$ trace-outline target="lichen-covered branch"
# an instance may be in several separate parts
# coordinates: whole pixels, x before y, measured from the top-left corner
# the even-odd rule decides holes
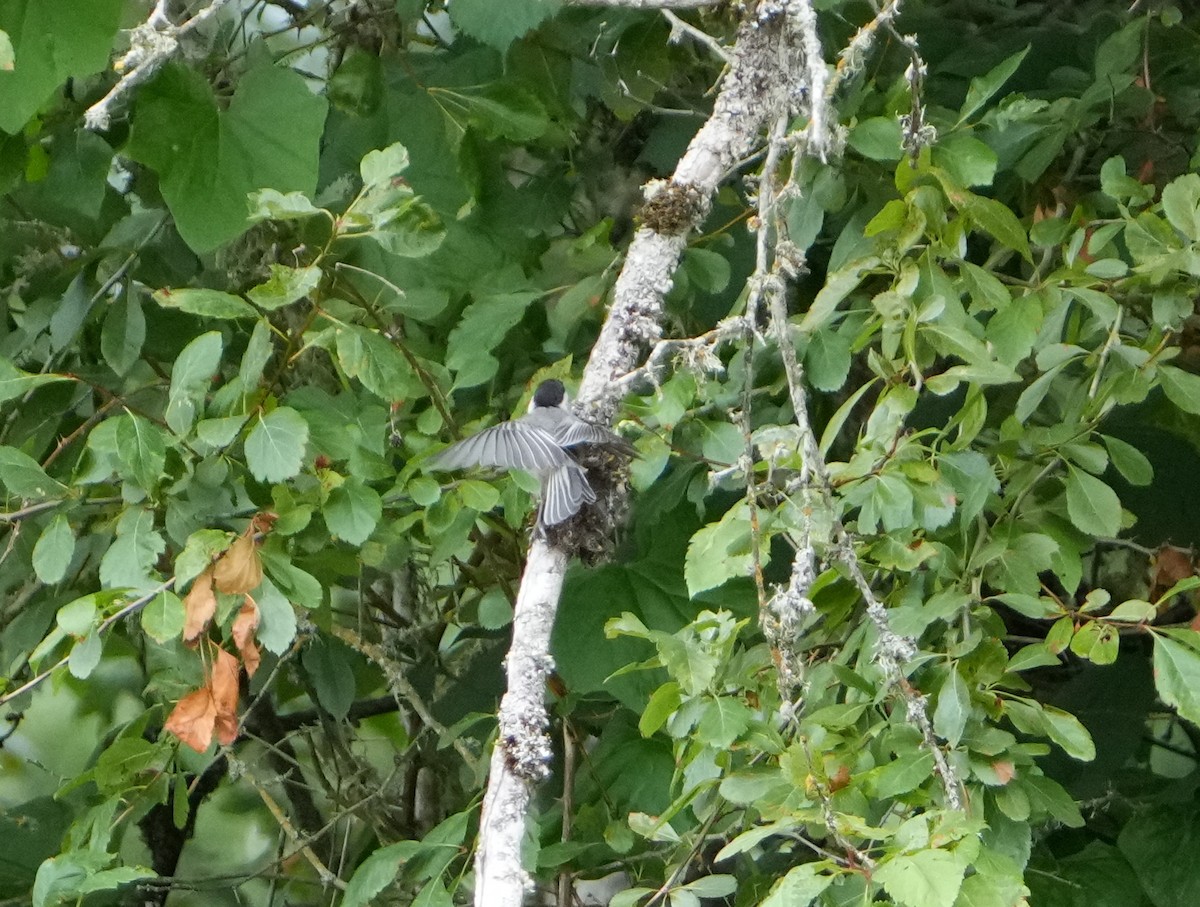
[[[765,103],[764,94],[781,97],[796,74],[786,67],[784,5],[771,4],[769,9],[751,14],[738,30],[728,70],[708,121],[694,137],[670,180],[650,184],[642,220],[616,284],[613,303],[583,375],[579,402],[593,420],[610,422],[622,395],[622,378],[632,371],[650,346],[660,339],[663,301],[691,231],[701,223],[721,182],[760,140],[769,112],[779,106]],[[551,666],[549,640],[566,566],[566,556],[542,539],[536,539],[531,548],[518,597],[507,669],[508,688],[501,705],[499,737],[492,756],[477,851],[475,904],[479,907],[519,907],[530,882],[520,863],[520,848],[532,786],[544,773],[549,752],[543,681]]]
[[[85,128],[97,130],[107,129],[117,108],[134,88],[150,79],[160,67],[178,52],[181,38],[211,18],[228,4],[230,0],[213,0],[183,23],[177,26],[171,23],[165,13],[165,0],[158,1],[145,22],[130,30],[130,48],[115,64],[113,69],[123,75],[103,98],[88,108],[84,116]]]
[[[731,64],[715,103],[712,115],[693,138],[670,180],[649,185],[642,225],[631,243],[624,266],[616,284],[612,307],[588,363],[580,390],[580,402],[597,421],[610,421],[620,400],[617,382],[634,369],[646,349],[660,339],[663,300],[669,289],[689,232],[701,222],[720,183],[759,142],[770,111],[779,108],[771,96],[785,95],[797,74],[786,66],[791,58],[782,45],[786,32],[785,4],[765,4],[740,26],[731,55]]]

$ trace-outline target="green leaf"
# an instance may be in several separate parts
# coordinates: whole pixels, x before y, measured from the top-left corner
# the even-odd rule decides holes
[[[727,421],[704,420],[698,422],[701,432],[701,452],[704,457],[715,463],[730,465],[736,463],[746,450],[746,442],[741,429]]]
[[[338,720],[345,718],[354,699],[356,688],[354,673],[349,662],[349,650],[342,644],[319,636],[314,638],[304,650],[302,658],[305,669],[312,681],[317,693],[317,698],[322,708]]]
[[[720,253],[707,249],[692,247],[687,249],[679,266],[685,273],[689,282],[697,289],[707,293],[720,293],[727,287],[731,276],[731,269],[728,259]]]
[[[68,78],[88,76],[105,69],[125,4],[120,0],[9,0],[0,11],[0,23],[7,33],[16,64],[10,69],[0,69],[0,131],[16,134]]]
[[[131,157],[158,172],[161,190],[181,236],[196,253],[209,251],[239,235],[248,226],[250,209],[246,199],[251,191],[267,188],[310,195],[316,190],[318,153],[327,107],[327,100],[311,91],[302,76],[286,68],[263,64],[242,75],[226,108],[220,109],[207,79],[198,72],[170,62],[150,83],[139,87],[127,150]]]
[[[256,598],[260,613],[260,624],[257,634],[258,641],[269,651],[280,656],[288,649],[295,637],[298,626],[295,611],[291,603],[269,578],[265,578],[257,591]]]
[[[1112,621],[1121,621],[1139,623],[1152,621],[1157,615],[1157,608],[1148,601],[1136,599],[1129,599],[1118,604],[1107,617]]]
[[[958,499],[958,515],[961,523],[966,526],[981,513],[991,495],[1000,492],[1000,483],[992,465],[985,456],[977,451],[967,450],[953,452],[940,456],[939,463],[942,473],[952,486]]]
[[[1119,498],[1109,486],[1099,479],[1073,466],[1069,466],[1065,482],[1068,514],[1073,524],[1081,531],[1096,537],[1112,538],[1119,534],[1121,523],[1121,507]]]
[[[399,841],[374,850],[357,868],[347,885],[341,901],[343,907],[367,907],[378,894],[393,883],[403,863],[417,854],[423,846],[420,841]]]
[[[251,301],[261,308],[270,311],[292,304],[307,296],[318,286],[322,277],[321,268],[314,266],[295,268],[273,263],[270,266],[271,276],[269,280],[248,290],[247,295]]]
[[[476,87],[453,89],[438,88],[433,92],[451,123],[461,131],[469,124],[490,139],[507,139],[514,142],[533,141],[544,134],[550,124],[546,110],[537,96],[525,89],[508,83],[498,82]]]
[[[1112,436],[1101,435],[1113,465],[1130,484],[1138,486],[1150,486],[1154,476],[1153,468],[1148,458],[1134,446]]]
[[[711,652],[703,650],[695,639],[686,639],[658,632],[654,639],[661,660],[670,675],[678,681],[684,692],[690,696],[694,696],[706,691],[712,683],[718,668],[718,658]]]
[[[98,616],[97,597],[92,594],[74,600],[58,609],[56,616],[56,623],[65,633],[78,638],[83,638],[93,628]]]
[[[1200,414],[1200,376],[1169,365],[1163,365],[1157,370],[1164,391],[1169,400],[1185,413]]]
[[[896,902],[907,907],[953,907],[963,880],[966,868],[964,861],[956,854],[941,850],[927,850],[909,854],[898,854],[876,868],[872,879],[881,884]]]
[[[1164,187],[1161,195],[1163,212],[1171,224],[1191,241],[1200,240],[1200,175],[1189,173],[1175,179]]]
[[[986,332],[987,340],[995,350],[998,361],[1012,368],[1031,354],[1043,319],[1042,308],[1038,299],[1033,294],[1005,300],[988,322]]]
[[[438,482],[427,476],[416,476],[409,481],[406,487],[407,492],[415,504],[421,507],[428,507],[437,501],[441,496],[441,487]]]
[[[902,129],[898,118],[881,116],[869,118],[859,123],[851,129],[847,141],[851,148],[868,159],[879,161],[899,161],[904,154],[902,144]]]
[[[677,890],[685,890],[701,898],[722,898],[735,893],[737,889],[737,880],[733,875],[708,875],[693,879]]]
[[[159,289],[152,296],[161,307],[175,309],[203,317],[222,319],[252,318],[257,316],[255,309],[238,296],[216,290],[201,288],[184,288],[180,289]]]
[[[116,529],[116,539],[101,559],[99,570],[101,584],[107,589],[128,588],[141,591],[158,583],[151,575],[151,570],[166,547],[165,541],[154,528],[155,519],[153,511],[143,507],[132,506],[127,508],[118,521]]]
[[[1085,903],[1099,907],[1124,907],[1141,902],[1161,907],[1191,907],[1200,902],[1200,867],[1189,857],[1200,845],[1200,819],[1193,803],[1189,800],[1181,803],[1158,803],[1133,813],[1120,830],[1117,842],[1120,854],[1101,852],[1077,877],[1080,883],[1095,892],[1095,897]],[[1118,872],[1126,877],[1118,884]]]
[[[250,222],[259,222],[265,220],[278,220],[283,221],[306,218],[321,213],[322,209],[317,208],[303,192],[282,193],[274,189],[263,189],[250,194],[249,201],[251,210],[249,216]]]
[[[972,78],[963,104],[960,110],[956,126],[962,124],[998,92],[1017,70],[1030,49],[1027,45],[1024,49],[1007,58],[983,76]]]
[[[829,321],[839,304],[854,290],[859,286],[867,275],[880,265],[880,259],[871,256],[853,261],[839,270],[827,275],[823,286],[818,292],[809,309],[800,322],[799,329],[801,333],[814,333]]]
[[[46,500],[62,496],[67,490],[65,486],[50,477],[34,459],[22,451],[12,447],[0,446],[0,480],[12,495],[27,500]]]
[[[989,234],[1004,246],[1017,252],[1027,261],[1033,262],[1026,233],[1019,220],[1009,207],[995,200],[963,191],[947,193],[953,205],[977,226]]]
[[[933,773],[934,767],[933,754],[924,748],[911,752],[903,753],[874,772],[871,779],[876,796],[884,800],[896,797],[914,790],[924,783]]]
[[[57,584],[64,576],[74,555],[76,540],[69,521],[63,514],[57,514],[47,525],[40,535],[32,553],[32,566],[39,580],[48,585]]]
[[[469,305],[463,312],[458,323],[449,335],[445,364],[455,374],[454,389],[476,386],[490,380],[496,372],[500,362],[489,352],[499,346],[511,328],[521,321],[528,307],[540,295],[531,291],[487,296]]]
[[[93,628],[85,637],[74,644],[68,657],[68,669],[72,676],[78,679],[86,679],[99,663],[102,653],[103,641],[97,628]]]
[[[370,391],[385,401],[394,401],[423,393],[424,389],[416,377],[411,365],[397,346],[376,332],[355,326],[346,326],[338,330],[336,337],[336,350],[339,364],[348,377],[356,378]]]
[[[672,713],[678,709],[682,702],[680,685],[674,681],[668,681],[658,687],[650,697],[639,719],[638,728],[643,737],[648,737],[652,735],[663,726]]]
[[[933,146],[932,153],[933,163],[947,171],[962,186],[990,186],[994,178],[998,161],[996,153],[985,143],[965,133],[950,133]]]
[[[1200,634],[1193,630],[1169,630],[1152,634],[1154,649],[1153,661],[1155,686],[1160,699],[1178,712],[1180,716],[1194,724],[1200,725]]]
[[[752,564],[750,548],[750,529],[745,504],[740,503],[729,510],[720,521],[707,525],[695,533],[689,542],[684,567],[684,573],[689,595],[693,597],[700,593],[719,586],[733,578],[749,576]]]
[[[488,630],[498,630],[511,624],[514,613],[513,607],[508,597],[501,589],[493,588],[486,593],[480,601],[477,610],[477,619],[480,626]]]
[[[361,545],[373,532],[382,514],[382,502],[377,492],[357,477],[350,477],[346,481],[332,489],[322,508],[322,513],[328,527],[334,536],[352,545]]]
[[[828,328],[815,333],[811,338],[805,354],[805,374],[813,386],[822,391],[833,392],[841,389],[845,382],[851,366],[851,340]]]
[[[935,732],[953,747],[958,745],[971,713],[971,696],[966,684],[957,670],[951,670],[938,695],[937,703],[933,716],[933,725]]]
[[[477,480],[464,480],[458,484],[456,490],[464,505],[469,508],[481,513],[486,513],[496,506],[500,499],[500,493],[493,485]]]
[[[70,284],[56,306],[50,322],[50,334],[51,350],[58,352],[74,342],[83,323],[89,313],[92,303],[91,295],[86,291],[82,275],[78,275]]]
[[[402,143],[395,143],[383,149],[372,150],[365,155],[360,162],[360,175],[365,187],[386,187],[409,166],[409,154]]]
[[[406,257],[424,257],[433,253],[441,244],[445,236],[445,230],[439,217],[428,205],[417,199],[412,199],[389,209],[377,219],[379,223],[376,229],[367,234],[386,251],[394,255]]]
[[[1016,593],[1004,593],[995,597],[1003,604],[1020,614],[1033,619],[1047,619],[1061,613],[1061,606],[1049,598],[1026,594]]]
[[[220,365],[223,343],[221,333],[212,330],[191,340],[178,355],[173,366],[165,420],[170,428],[179,436],[186,436],[193,425],[197,411],[201,407],[209,386]]]
[[[0,356],[0,403],[23,396],[38,387],[52,383],[70,380],[67,376],[54,374],[31,374],[17,368],[6,358]]]
[[[259,415],[257,423],[244,442],[247,467],[257,480],[265,482],[279,482],[297,475],[302,467],[309,434],[309,427],[303,416],[295,410],[282,405],[264,416]]]
[[[727,749],[748,729],[754,716],[752,711],[741,701],[727,697],[719,697],[712,700],[705,705],[699,722],[695,730],[695,739],[717,749]]]
[[[269,322],[265,319],[260,319],[255,325],[247,344],[239,369],[238,375],[245,389],[257,387],[263,372],[273,353],[272,334]]]
[[[497,14],[497,8],[492,0],[456,0],[450,8],[451,21],[463,33],[502,52],[506,51],[513,41],[525,35],[555,13],[560,5],[560,0],[506,0],[502,16]]]
[[[141,615],[142,629],[159,644],[164,644],[180,635],[184,629],[185,615],[183,603],[171,590],[163,590],[144,606]]]
[[[134,413],[127,413],[117,420],[118,456],[124,468],[121,473],[146,491],[152,491],[157,485],[164,471],[166,454],[166,439],[160,428]]]
[[[1095,759],[1096,753],[1095,745],[1088,731],[1077,718],[1067,712],[1049,705],[1043,705],[1042,710],[1046,730],[1051,739],[1060,746],[1069,756],[1082,761],[1091,761]]]
[[[146,337],[146,322],[139,293],[122,293],[109,307],[104,319],[101,335],[101,353],[105,361],[117,375],[125,375],[140,356]]]

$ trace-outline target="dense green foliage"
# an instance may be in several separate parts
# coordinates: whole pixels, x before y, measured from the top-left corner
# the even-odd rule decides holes
[[[537,379],[578,376],[603,318],[646,179],[667,176],[705,116],[722,62],[696,43],[671,43],[663,16],[528,0],[468,0],[295,4],[234,3],[184,41],[190,49],[137,88],[105,130],[85,130],[82,113],[118,80],[110,60],[148,10],[124,0],[0,0],[15,69],[0,72],[0,479],[5,493],[1,571],[0,897],[40,905],[151,896],[176,904],[467,903],[473,840],[535,482],[528,476],[467,475],[441,483],[420,468],[427,451],[520,410]],[[616,903],[941,907],[1188,907],[1198,902],[1200,633],[1192,629],[1200,438],[1196,300],[1200,295],[1200,26],[1168,4],[913,1],[864,60],[852,60],[835,105],[846,147],[834,160],[790,160],[789,237],[805,263],[790,289],[791,329],[834,494],[827,499],[799,480],[805,467],[778,349],[734,333],[631,388],[617,426],[636,444],[629,517],[607,564],[571,568],[555,637],[556,764],[530,819],[527,864],[548,891],[558,873],[630,876]],[[754,263],[750,163],[730,180],[686,254],[667,301],[667,337],[698,337],[743,308]],[[795,637],[764,637],[759,614],[810,541],[822,561]],[[836,548],[852,544],[895,632],[910,643],[900,685],[881,666],[878,635]],[[818,2],[828,61],[874,13],[862,2]],[[911,710],[921,695],[965,808],[955,810]],[[687,19],[724,42],[732,39],[738,12],[723,5]],[[915,99],[902,34],[913,34],[927,70]],[[906,147],[902,116],[930,126]]]

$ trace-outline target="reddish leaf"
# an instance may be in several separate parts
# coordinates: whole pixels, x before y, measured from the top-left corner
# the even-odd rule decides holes
[[[255,640],[255,635],[259,622],[259,611],[253,598],[248,594],[232,625],[232,638],[245,666],[248,676],[253,676],[261,661],[261,655]]]
[[[183,641],[188,645],[194,645],[214,615],[217,603],[213,589],[213,577],[211,569],[202,572],[194,581],[184,601],[185,609],[185,624],[183,632]]]
[[[237,728],[236,710],[239,686],[238,663],[235,657],[219,647],[214,647],[215,659],[210,676],[204,686],[190,693],[178,702],[163,727],[197,752],[204,753],[210,745],[215,732],[220,743],[227,746],[236,738]]]
[[[216,655],[210,680],[212,695],[216,709],[216,731],[219,742],[224,745],[230,745],[237,736],[237,705],[239,689],[239,665],[237,659],[231,654],[220,648],[216,648]]]
[[[1150,598],[1156,599],[1178,582],[1194,574],[1195,568],[1192,562],[1190,551],[1164,544],[1156,553],[1152,565],[1152,572]]]
[[[212,739],[217,712],[216,704],[208,685],[190,693],[178,702],[165,723],[164,728],[175,735],[184,743],[199,753],[204,753],[208,748]]]
[[[992,763],[992,767],[1001,784],[1005,785],[1015,777],[1016,773],[1015,765],[1011,761],[1005,760],[999,760]]]
[[[218,591],[229,594],[244,594],[252,591],[260,585],[263,575],[261,563],[253,535],[253,528],[249,527],[221,556],[215,565],[214,576],[215,584]]]

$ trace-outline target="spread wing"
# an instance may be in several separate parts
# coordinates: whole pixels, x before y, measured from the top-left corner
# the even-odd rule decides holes
[[[510,469],[514,468],[537,472],[555,468],[573,462],[550,434],[539,428],[515,420],[498,424],[450,446],[427,461],[428,469],[452,470],[473,466],[490,466]]]
[[[615,452],[630,456],[636,455],[636,449],[624,438],[607,428],[580,420],[572,420],[562,426],[556,434],[555,439],[561,447],[571,447],[581,444],[591,444],[603,446]]]
[[[563,522],[576,514],[584,503],[593,503],[596,495],[588,483],[582,468],[572,462],[568,467],[552,471],[544,479],[542,488],[541,519],[543,525],[552,526]]]

